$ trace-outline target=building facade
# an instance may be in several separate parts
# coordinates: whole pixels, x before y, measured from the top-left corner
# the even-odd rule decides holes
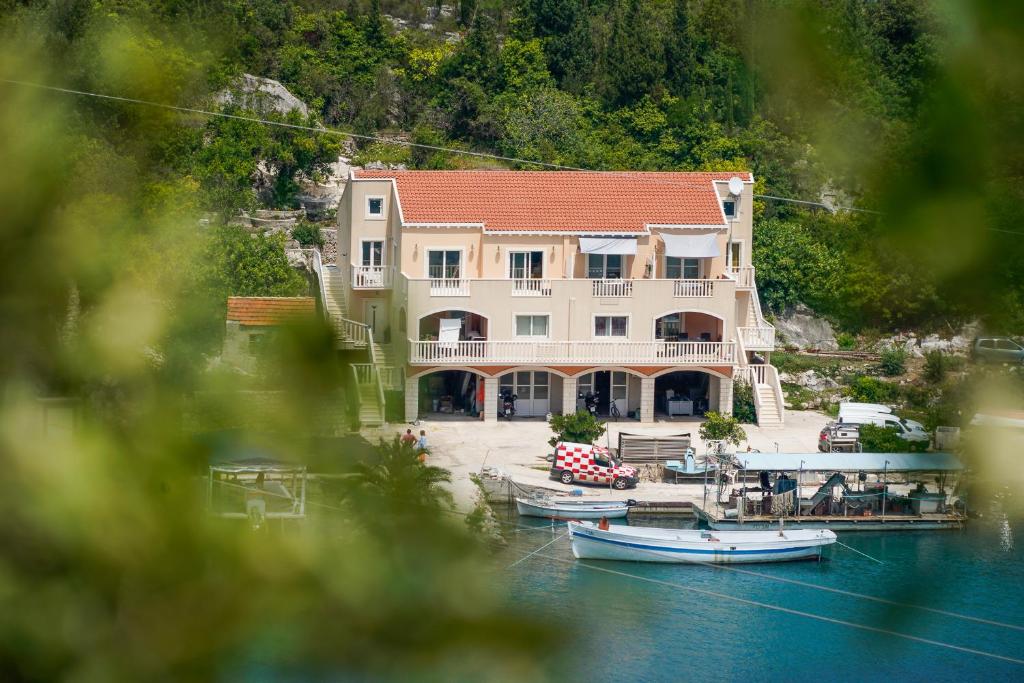
[[[514,392],[520,417],[577,410],[586,394],[597,394],[598,412],[649,422],[657,417],[732,411],[734,380],[752,383],[761,422],[782,422],[781,394],[774,369],[762,362],[774,347],[774,328],[763,319],[751,263],[753,179],[749,173],[456,171],[355,171],[350,177],[339,207],[337,267],[321,268],[323,293],[343,345],[369,348],[369,363],[356,374],[381,389],[404,392],[404,417],[409,421],[433,412],[496,417],[500,392]]]

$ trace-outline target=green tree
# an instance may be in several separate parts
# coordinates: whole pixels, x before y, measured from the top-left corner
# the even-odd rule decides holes
[[[735,417],[718,413],[714,411],[710,411],[704,414],[705,420],[699,427],[699,435],[705,441],[715,440],[734,445],[738,445],[747,438],[746,434]]]
[[[212,236],[208,256],[211,285],[219,300],[226,300],[227,296],[275,296],[284,297],[308,295],[309,285],[305,278],[289,265],[284,252],[286,237],[283,232],[269,235],[251,234],[243,228],[227,226],[216,230]]]
[[[588,411],[578,411],[561,415],[552,415],[548,424],[555,435],[549,439],[549,445],[554,446],[561,441],[585,444],[592,444],[605,433],[607,427]]]
[[[380,441],[376,451],[378,457],[370,462],[356,464],[355,482],[364,492],[387,501],[402,501],[401,505],[406,511],[423,513],[424,509],[443,507],[450,508],[453,502],[451,493],[446,486],[451,483],[451,474],[448,470],[421,462],[418,451],[411,445],[402,443],[397,435],[391,442]]]

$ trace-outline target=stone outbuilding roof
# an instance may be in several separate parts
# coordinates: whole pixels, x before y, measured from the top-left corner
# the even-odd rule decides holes
[[[228,297],[227,320],[250,326],[276,326],[308,318],[314,314],[316,309],[315,300],[310,297]]]

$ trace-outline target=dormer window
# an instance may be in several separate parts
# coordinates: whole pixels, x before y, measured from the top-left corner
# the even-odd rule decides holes
[[[384,218],[384,197],[380,196],[372,196],[367,197],[366,212],[366,218],[373,219],[380,219]]]
[[[732,199],[723,200],[723,207],[724,213],[727,219],[734,219],[736,216],[736,201]]]

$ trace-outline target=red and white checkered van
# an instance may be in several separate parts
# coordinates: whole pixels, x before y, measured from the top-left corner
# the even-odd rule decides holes
[[[580,482],[608,485],[620,490],[636,486],[639,477],[636,468],[623,465],[612,458],[608,449],[598,446],[566,442],[560,442],[556,445],[554,461],[551,471],[552,476],[565,484]]]

